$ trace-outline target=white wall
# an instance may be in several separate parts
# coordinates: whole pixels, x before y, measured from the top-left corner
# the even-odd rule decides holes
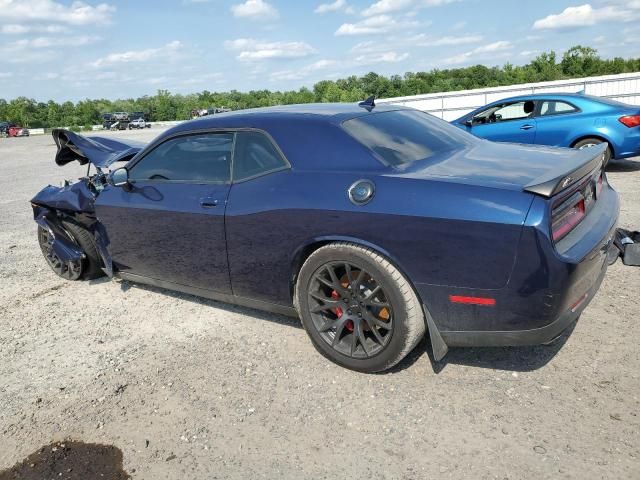
[[[441,93],[427,94],[413,96],[382,99],[377,99],[375,103],[387,103],[407,106],[428,112],[449,121],[457,118],[477,108],[494,101],[509,97],[536,93],[573,93],[583,91],[587,94],[605,97],[631,104],[640,105],[640,72],[633,73],[566,80],[525,84]]]

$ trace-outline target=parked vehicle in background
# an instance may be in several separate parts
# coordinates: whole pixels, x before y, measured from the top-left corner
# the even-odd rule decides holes
[[[606,142],[608,146],[605,154],[606,162],[640,155],[640,107],[598,97],[580,94],[539,94],[508,98],[497,101],[480,108],[453,121],[454,125],[479,137],[494,141],[546,145],[563,147],[584,148]]]
[[[150,128],[151,124],[146,122],[143,118],[139,118],[138,119],[132,120],[128,123],[128,128],[129,130],[134,129],[139,129]]]
[[[102,114],[103,123],[102,124],[103,129],[112,130],[127,130],[129,123],[129,114],[126,112],[116,112],[114,113],[106,113]]]
[[[217,114],[224,113],[232,111],[230,108],[222,106],[223,107],[218,107],[211,109],[209,109],[209,114]]]
[[[11,122],[0,122],[0,135],[7,137],[16,137],[29,136],[29,131],[27,128],[21,127]]]
[[[92,163],[97,173],[65,187],[47,186],[31,200],[42,254],[55,273],[68,280],[96,277],[104,273],[133,281],[299,317],[318,352],[340,365],[367,373],[391,368],[412,350],[428,328],[435,358],[439,361],[450,346],[496,346],[540,344],[552,341],[575,321],[597,292],[609,264],[619,253],[613,242],[619,207],[618,195],[609,185],[603,169],[605,146],[574,150],[486,142],[424,112],[388,105],[376,106],[371,98],[360,104],[291,105],[213,115],[172,127],[146,146],[123,139],[84,137],[65,130],[53,130],[58,166],[71,162]],[[120,160],[126,164],[108,173],[108,169]]]
[[[103,121],[102,124],[102,128],[107,130],[111,129],[111,127],[116,121],[113,117],[113,113],[105,113],[101,115]]]
[[[209,114],[207,109],[192,109],[190,113],[190,118],[193,119],[199,118],[205,116]]]
[[[129,118],[131,121],[139,119],[147,120],[147,115],[143,112],[132,112],[129,116]]]
[[[230,112],[231,110],[230,108],[222,106],[223,107],[214,107],[207,109],[197,109],[191,110],[190,115],[191,119],[194,119],[202,117],[221,113]]]

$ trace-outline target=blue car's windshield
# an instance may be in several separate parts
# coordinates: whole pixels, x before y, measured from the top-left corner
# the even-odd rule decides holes
[[[453,150],[479,142],[476,138],[442,120],[436,118],[423,112],[411,110],[398,110],[365,115],[343,122],[342,127],[358,141],[374,152],[379,159],[389,166],[401,166],[419,160],[423,160],[442,152]]]

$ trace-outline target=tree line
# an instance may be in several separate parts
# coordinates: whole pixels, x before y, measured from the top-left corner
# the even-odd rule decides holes
[[[554,51],[540,54],[529,63],[521,66],[506,63],[501,67],[488,67],[481,65],[462,68],[436,69],[426,72],[407,72],[403,76],[393,75],[388,77],[371,72],[362,76],[350,76],[344,79],[319,81],[310,89],[305,87],[290,91],[276,91],[264,90],[217,92],[204,91],[187,95],[173,94],[166,90],[158,90],[156,94],[133,98],[116,100],[100,99],[58,103],[53,100],[43,103],[27,97],[19,97],[9,101],[0,98],[0,121],[7,120],[31,128],[76,127],[80,128],[102,123],[101,114],[109,112],[124,111],[128,112],[141,111],[146,112],[150,121],[188,119],[191,111],[197,109],[225,106],[234,110],[275,105],[318,102],[355,102],[372,95],[380,98],[442,92],[601,75],[635,72],[640,71],[640,58],[630,59],[619,58],[603,59],[594,48],[577,45],[569,49],[559,58]]]

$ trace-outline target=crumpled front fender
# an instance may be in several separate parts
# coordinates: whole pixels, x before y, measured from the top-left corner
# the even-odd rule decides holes
[[[54,240],[51,247],[62,261],[75,260],[84,257],[84,253],[67,234],[59,221],[59,217],[68,217],[81,224],[93,234],[96,249],[103,263],[102,269],[109,277],[113,277],[113,269],[111,257],[108,250],[109,240],[104,226],[92,216],[95,214],[94,205],[95,197],[84,181],[60,187],[49,186],[40,191],[31,201],[34,212],[34,220],[41,226],[48,229],[53,234]]]
[[[93,213],[95,198],[92,192],[84,181],[66,185],[62,187],[58,187],[50,185],[42,189],[31,201],[32,204],[44,205],[53,209],[69,211],[80,213]]]
[[[37,224],[48,231],[53,240],[51,241],[50,246],[53,251],[61,261],[65,262],[70,261],[77,261],[85,258],[85,254],[64,231],[52,223],[47,217],[50,211],[42,207],[35,218]]]

